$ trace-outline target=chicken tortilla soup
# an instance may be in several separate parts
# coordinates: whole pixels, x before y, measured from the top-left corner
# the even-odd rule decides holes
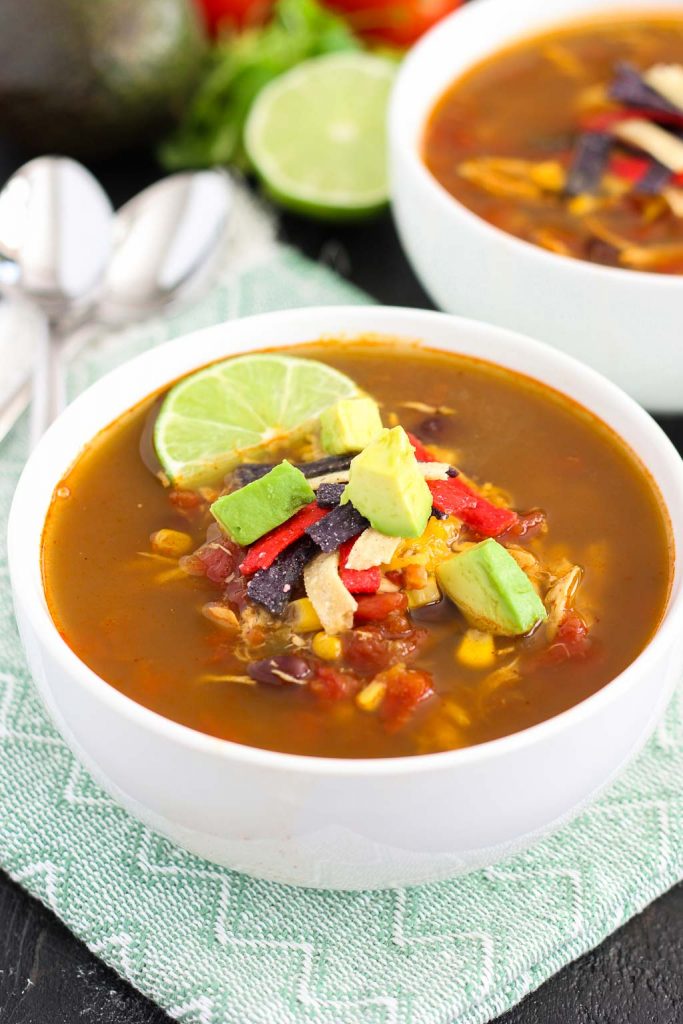
[[[489,741],[541,722],[593,694],[630,664],[652,637],[666,607],[672,571],[668,518],[653,483],[631,450],[591,414],[545,386],[490,364],[397,341],[362,340],[316,343],[226,359],[190,375],[126,413],[92,440],[55,490],[43,537],[43,576],[49,608],[61,635],[83,662],[133,701],[206,734],[261,748],[323,757],[374,758],[432,753]]]
[[[518,43],[477,65],[452,85],[436,105],[424,132],[424,161],[437,180],[466,207],[500,229],[557,254],[615,267],[670,274],[683,274],[683,15],[639,16],[614,15],[591,23],[575,25]]]

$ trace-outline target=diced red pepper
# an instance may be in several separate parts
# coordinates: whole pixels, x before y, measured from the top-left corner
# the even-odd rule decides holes
[[[672,176],[672,182],[675,186],[679,187],[683,187],[683,173],[678,173]]]
[[[342,544],[339,551],[339,574],[343,584],[351,594],[377,594],[381,581],[381,575],[379,567],[373,567],[362,570],[351,570],[346,568],[346,562],[358,537],[354,537]]]
[[[405,610],[407,606],[407,598],[405,594],[393,592],[359,597],[355,617],[356,622],[380,621],[386,618],[392,612]]]
[[[584,131],[597,132],[608,131],[616,124],[626,120],[639,119],[644,119],[652,122],[679,126],[683,125],[683,115],[672,112],[656,111],[634,107],[615,110],[607,110],[584,115],[580,120],[580,126]]]
[[[415,435],[409,432],[406,432],[409,440],[415,450],[415,457],[418,462],[432,462],[439,461],[422,443]]]
[[[610,159],[609,169],[614,175],[634,184],[639,183],[648,172],[651,166],[651,161],[646,158],[616,154]]]
[[[247,556],[240,565],[240,572],[244,575],[250,575],[261,569],[269,568],[278,556],[289,546],[304,535],[306,529],[328,514],[329,510],[320,508],[315,501],[300,510],[286,522],[277,527],[250,546]]]
[[[444,481],[427,481],[432,495],[433,505],[438,511],[456,516],[478,533],[487,537],[496,537],[509,529],[518,519],[517,513],[512,510],[496,506],[470,489],[458,476]]]

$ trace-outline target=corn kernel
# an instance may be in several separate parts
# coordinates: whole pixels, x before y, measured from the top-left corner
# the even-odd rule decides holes
[[[164,528],[157,531],[151,535],[151,545],[154,552],[167,557],[178,558],[190,552],[193,546],[193,540],[189,534],[177,530]]]
[[[485,669],[490,667],[496,660],[494,640],[492,635],[473,629],[468,629],[456,651],[456,657],[459,662],[469,668],[476,669]]]
[[[316,655],[324,660],[331,661],[338,659],[341,655],[342,651],[342,644],[339,637],[329,635],[321,631],[314,636],[312,643],[312,650]]]
[[[385,682],[379,680],[375,680],[367,685],[356,695],[355,702],[360,709],[369,712],[375,711],[381,704],[386,692],[387,687]]]
[[[321,629],[321,623],[313,605],[309,598],[305,597],[296,600],[290,603],[287,616],[288,623],[295,632],[304,633],[314,632]]]
[[[555,192],[560,192],[564,190],[566,179],[566,174],[564,169],[559,162],[550,160],[541,162],[532,166],[530,172],[531,177],[534,182],[546,191]]]
[[[435,577],[430,575],[425,586],[420,589],[407,591],[408,604],[411,609],[415,609],[439,602],[441,599],[441,593]]]

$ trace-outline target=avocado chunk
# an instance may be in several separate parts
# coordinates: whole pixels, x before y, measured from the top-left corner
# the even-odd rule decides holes
[[[223,529],[240,545],[246,546],[286,521],[303,506],[315,500],[315,494],[301,471],[284,460],[262,477],[243,487],[216,500],[211,507],[211,513]]]
[[[321,429],[321,441],[324,451],[332,455],[361,451],[381,434],[383,428],[378,405],[374,400],[368,397],[341,400],[322,412],[320,419]]]
[[[431,493],[415,458],[413,447],[402,427],[396,427],[391,430],[387,429],[352,460],[349,472],[349,482],[342,497],[343,502],[349,501],[370,523],[374,529],[386,535],[409,538],[422,536],[430,516],[432,505]]]
[[[448,559],[437,568],[437,576],[443,590],[457,606],[471,625],[483,631],[502,636],[518,636],[526,634],[539,622],[547,618],[545,607],[526,575],[506,549],[494,539],[488,539]]]

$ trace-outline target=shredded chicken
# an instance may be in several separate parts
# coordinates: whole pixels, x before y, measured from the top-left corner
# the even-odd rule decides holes
[[[555,582],[548,591],[545,597],[545,604],[548,614],[548,618],[546,622],[546,628],[549,640],[553,640],[572,603],[584,571],[578,566],[573,566],[571,570]]]

